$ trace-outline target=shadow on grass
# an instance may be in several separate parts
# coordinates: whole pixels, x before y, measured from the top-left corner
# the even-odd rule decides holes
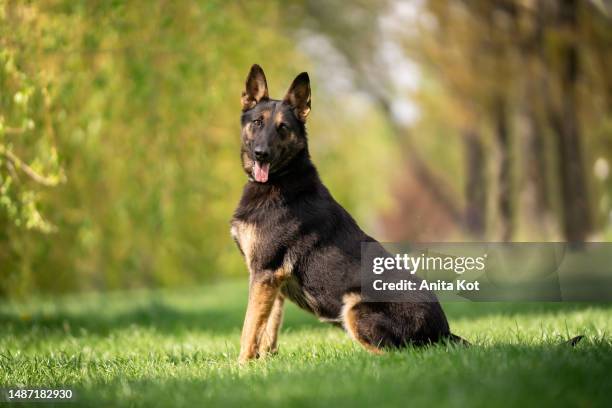
[[[151,305],[109,315],[104,315],[64,312],[55,313],[51,315],[41,314],[18,316],[11,314],[0,314],[0,325],[8,325],[16,332],[30,331],[36,329],[71,332],[77,336],[81,333],[105,335],[115,330],[131,327],[153,328],[162,332],[179,332],[185,330],[191,330],[214,331],[218,333],[225,333],[237,329],[239,325],[239,317],[226,311],[214,310],[190,311],[181,311],[167,305],[159,304],[151,304]]]
[[[243,282],[228,282],[194,290],[159,292],[123,292],[94,296],[80,295],[67,301],[55,300],[58,306],[47,308],[42,304],[31,303],[24,308],[12,308],[0,304],[0,327],[7,328],[17,334],[41,329],[58,332],[69,332],[73,335],[90,334],[106,335],[112,331],[132,327],[150,328],[167,334],[200,331],[221,335],[240,331],[246,305],[247,289]],[[556,314],[592,308],[612,310],[612,304],[574,303],[466,303],[446,303],[444,307],[451,322],[455,319],[474,319],[487,316],[502,315]],[[289,304],[284,321],[284,329],[295,330],[306,328],[324,327],[315,318]]]
[[[31,313],[5,312],[0,309],[0,327],[10,328],[13,333],[17,334],[39,330],[70,333],[75,336],[94,334],[106,335],[116,330],[136,327],[152,329],[165,334],[179,334],[183,332],[208,332],[220,335],[237,332],[241,329],[246,305],[246,298],[244,301],[220,302],[212,307],[191,307],[187,308],[162,300],[152,300],[132,305],[128,302],[117,310],[104,310],[104,306],[94,307],[85,305],[82,309],[60,309],[49,312],[34,309]],[[321,325],[315,318],[291,305],[287,310],[284,321],[284,327],[293,330],[315,327]]]

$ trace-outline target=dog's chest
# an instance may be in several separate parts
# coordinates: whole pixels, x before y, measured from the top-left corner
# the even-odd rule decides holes
[[[282,236],[282,232],[287,229],[269,231],[255,224],[240,220],[233,220],[231,228],[231,233],[244,257],[248,269],[250,274],[267,273],[271,273],[273,278],[280,282],[284,282],[291,277],[294,272],[297,258],[297,254],[293,250],[287,246],[287,242]]]
[[[248,267],[250,268],[250,264],[257,247],[260,243],[260,234],[258,233],[258,229],[255,224],[237,220],[232,221],[230,232],[232,236],[245,258]]]
[[[282,281],[281,292],[289,299],[302,308],[313,313],[321,319],[326,320],[335,320],[339,313],[339,303],[326,291],[321,289],[321,282],[314,282],[304,274],[317,274],[321,271],[304,268],[302,254],[311,253],[310,249],[316,240],[316,234],[300,234],[300,224],[294,220],[283,218],[278,218],[273,222],[269,219],[262,223],[251,222],[247,220],[235,218],[231,223],[231,234],[243,255],[250,274],[267,273],[272,272],[273,276]]]

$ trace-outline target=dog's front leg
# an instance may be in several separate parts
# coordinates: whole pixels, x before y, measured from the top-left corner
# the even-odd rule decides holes
[[[280,283],[273,273],[261,272],[263,273],[252,273],[250,277],[250,282],[248,303],[241,338],[241,346],[239,358],[239,362],[243,363],[256,357],[259,349],[259,343],[264,332],[274,304],[279,293]]]
[[[277,352],[278,348],[277,341],[280,328],[282,323],[284,302],[284,297],[282,294],[278,293],[273,306],[264,331],[259,344],[259,355],[264,356],[267,354],[273,354]]]

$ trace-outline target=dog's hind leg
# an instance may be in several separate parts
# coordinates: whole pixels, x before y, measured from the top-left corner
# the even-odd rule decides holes
[[[345,329],[351,337],[359,343],[368,351],[375,354],[383,354],[382,347],[387,343],[384,331],[380,329],[376,323],[377,316],[370,314],[367,305],[361,302],[361,296],[356,293],[349,293],[343,297],[343,304],[341,316],[342,322]]]
[[[276,298],[269,317],[266,326],[259,343],[259,355],[263,356],[267,354],[275,354],[278,350],[278,342],[277,344],[278,335],[282,322],[283,316],[284,296],[279,293]]]

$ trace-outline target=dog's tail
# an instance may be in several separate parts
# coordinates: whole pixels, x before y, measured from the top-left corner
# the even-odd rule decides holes
[[[448,337],[448,339],[450,342],[458,344],[464,346],[471,346],[471,343],[463,338],[459,336],[452,333],[450,333]]]

